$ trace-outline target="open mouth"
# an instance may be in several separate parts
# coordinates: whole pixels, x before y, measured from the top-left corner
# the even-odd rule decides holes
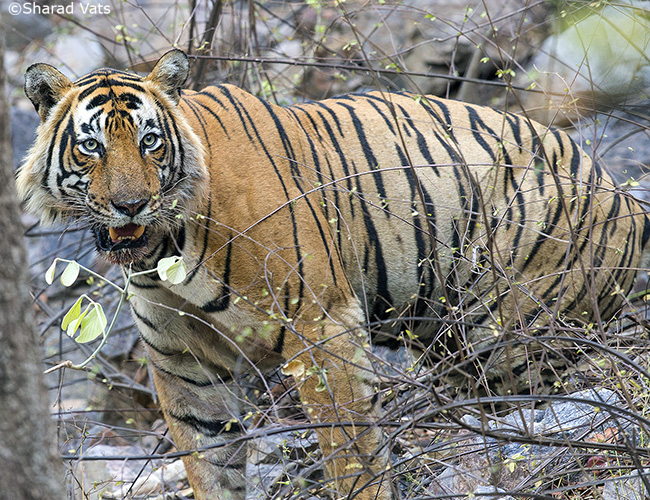
[[[136,249],[147,245],[148,241],[145,226],[131,223],[121,227],[96,227],[94,231],[97,246],[101,251],[108,252],[114,252],[120,250]]]

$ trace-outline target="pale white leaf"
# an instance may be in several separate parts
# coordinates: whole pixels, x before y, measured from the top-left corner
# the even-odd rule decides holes
[[[186,279],[187,273],[186,266],[182,258],[175,263],[170,266],[167,270],[167,280],[173,285],[181,283]]]
[[[47,270],[45,274],[45,280],[48,285],[51,285],[53,282],[56,269],[57,261],[59,259],[54,259],[54,260],[51,265]]]
[[[80,268],[79,264],[75,261],[71,261],[66,267],[61,276],[60,280],[63,286],[68,287],[72,285],[76,280],[79,274]]]
[[[177,284],[183,281],[187,274],[185,265],[181,256],[174,256],[168,257],[162,259],[158,262],[157,269],[158,274],[161,280],[168,281],[173,284]]]

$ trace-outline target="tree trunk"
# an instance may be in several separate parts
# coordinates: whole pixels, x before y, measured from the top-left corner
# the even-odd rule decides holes
[[[65,496],[62,478],[62,463],[56,456],[56,441],[49,411],[48,396],[42,375],[41,348],[34,326],[34,311],[28,288],[29,279],[20,210],[15,193],[8,108],[5,85],[3,34],[0,30],[0,219],[2,226],[2,235],[0,239],[0,498],[15,500],[63,500]]]

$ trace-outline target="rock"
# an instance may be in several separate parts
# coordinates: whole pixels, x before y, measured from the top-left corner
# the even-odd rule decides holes
[[[571,136],[591,158],[595,158],[608,172],[612,174],[619,184],[632,180],[640,181],[644,189],[634,190],[634,195],[647,200],[650,196],[650,192],[647,188],[649,181],[644,179],[647,173],[650,162],[650,143],[647,139],[647,120],[641,117],[650,115],[650,108],[647,103],[641,102],[633,106],[633,112],[598,113],[592,119],[584,119],[579,122],[574,130],[568,131]]]
[[[285,468],[280,462],[273,464],[259,464],[250,470],[247,470],[247,474],[248,488],[246,496],[246,500],[257,500],[262,498],[266,498],[267,493],[274,488],[285,473]]]
[[[507,495],[505,491],[499,488],[495,487],[491,485],[483,485],[476,488],[473,493],[475,497],[483,497],[489,498],[493,500],[514,500],[512,496]],[[503,492],[502,496],[498,495]]]
[[[246,499],[252,500],[267,497],[269,492],[276,487],[279,480],[286,475],[291,476],[290,472],[296,469],[296,461],[304,464],[308,458],[312,460],[319,455],[316,433],[308,433],[305,437],[292,431],[269,435],[262,438],[253,439],[249,440],[248,455],[247,476],[250,480]]]
[[[166,484],[187,480],[187,474],[182,460],[179,459],[163,465],[152,472],[150,471],[143,474],[133,482],[128,482],[103,495],[103,498],[120,500],[126,498],[135,493],[139,496],[146,496],[163,491]]]
[[[537,89],[544,92],[526,92],[521,95],[525,109],[540,109],[531,113],[532,117],[543,122],[564,125],[574,122],[578,116],[592,113],[599,108],[608,108],[627,100],[634,94],[643,93],[646,97],[650,86],[650,31],[647,26],[647,4],[633,0],[628,0],[629,7],[620,4],[605,7],[582,19],[569,19],[570,24],[565,30],[548,38],[528,66],[528,74],[518,82],[524,86],[534,82]]]
[[[637,473],[636,476],[629,476],[616,478],[605,483],[602,494],[602,500],[645,500],[650,496],[644,485],[643,481]],[[642,472],[647,478],[650,473],[650,469],[646,469]]]
[[[559,470],[579,469],[573,461],[580,459],[566,447],[523,444],[483,435],[486,425],[489,432],[518,436],[600,442],[603,438],[607,442],[618,441],[621,431],[633,431],[621,427],[622,419],[617,419],[615,423],[608,423],[614,412],[607,407],[622,407],[623,402],[618,394],[608,389],[598,388],[573,393],[553,401],[544,409],[520,409],[496,420],[491,420],[485,425],[476,417],[469,415],[463,417],[462,422],[472,429],[466,433],[466,441],[462,441],[462,452],[435,479],[430,491],[434,495],[465,495],[469,492],[491,496],[504,492],[503,498],[509,498],[505,492],[518,489],[535,477],[548,473],[557,474]],[[626,486],[618,486],[619,490],[624,487],[631,491],[639,484],[631,483]],[[574,472],[569,481],[580,475]]]
[[[504,59],[525,60],[535,52],[546,35],[546,23],[542,22],[549,10],[549,6],[541,3],[531,9],[525,0],[475,2],[470,0],[433,0],[397,2],[388,0],[379,4],[356,1],[349,1],[322,9],[316,16],[327,29],[319,34],[317,27],[312,37],[320,44],[315,51],[316,58],[326,58],[327,62],[359,68],[350,79],[351,72],[334,68],[312,68],[305,70],[301,89],[306,97],[317,99],[340,93],[381,86],[397,90],[406,89],[421,93],[442,95],[459,87],[452,77],[459,75],[494,78]],[[481,101],[482,87],[473,85],[471,92],[466,92],[467,100]],[[475,53],[480,55],[475,61],[487,56],[487,64],[470,64]],[[362,70],[369,68],[388,71],[381,74],[373,74]],[[435,78],[434,74],[446,75],[451,78]]]
[[[524,410],[512,413],[504,418],[504,423],[490,422],[490,429],[530,436],[544,436],[556,439],[579,440],[588,440],[590,436],[600,433],[604,433],[609,424],[605,423],[613,415],[605,409],[599,407],[597,403],[605,403],[614,407],[621,404],[621,399],[616,393],[608,389],[601,388],[593,390],[586,390],[571,394],[560,400],[551,402],[545,410]],[[498,448],[499,454],[506,462],[510,460],[520,464],[538,461],[543,458],[556,457],[563,462],[570,460],[572,456],[564,454],[556,447],[515,443],[502,443]],[[492,458],[497,459],[496,453]]]
[[[559,438],[573,439],[590,430],[597,430],[611,414],[605,408],[599,408],[598,404],[605,404],[615,407],[623,403],[617,393],[608,389],[600,388],[586,390],[574,393],[551,402],[548,407],[543,410],[523,410],[511,413],[498,422],[490,421],[490,428],[516,434],[537,435],[554,435]]]
[[[138,476],[146,478],[154,473],[154,465],[151,460],[146,460],[134,461],[108,460],[93,460],[81,461],[76,464],[77,473],[81,473],[83,479],[80,483],[84,489],[83,495],[74,498],[83,498],[89,500],[99,500],[103,498],[124,498],[124,496],[114,497],[111,492],[116,489],[121,489],[120,482],[125,482],[124,488],[128,489]],[[109,457],[124,456],[147,455],[139,446],[113,446],[98,444],[83,451],[82,457]]]

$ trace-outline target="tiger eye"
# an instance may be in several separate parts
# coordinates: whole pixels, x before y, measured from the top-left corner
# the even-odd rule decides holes
[[[154,145],[157,139],[156,135],[152,133],[149,133],[144,136],[142,140],[142,144],[147,147],[150,147]]]
[[[99,146],[99,142],[94,139],[87,139],[82,143],[84,148],[88,151],[95,151]]]

